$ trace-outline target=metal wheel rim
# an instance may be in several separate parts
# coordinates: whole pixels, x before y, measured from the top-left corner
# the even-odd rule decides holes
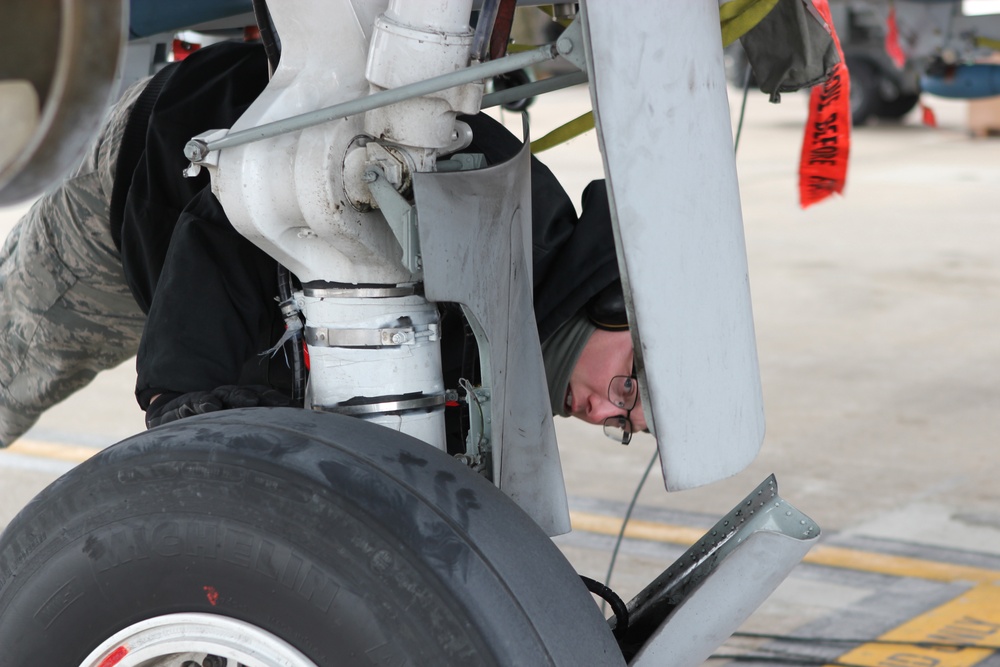
[[[106,640],[86,658],[80,667],[190,667],[190,663],[201,666],[208,655],[226,658],[225,667],[317,667],[314,663],[285,641],[264,630],[244,621],[214,614],[192,613],[182,613],[160,616],[131,625]]]

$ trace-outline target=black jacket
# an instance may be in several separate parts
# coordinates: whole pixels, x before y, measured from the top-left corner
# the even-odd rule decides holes
[[[137,106],[135,124],[146,129],[140,146],[123,145],[117,178],[131,180],[117,190],[112,202],[112,233],[119,245],[127,281],[148,318],[138,355],[137,397],[143,409],[155,393],[200,391],[231,384],[266,384],[286,390],[291,383],[281,355],[261,356],[283,332],[283,322],[276,305],[278,264],[235,231],[210,189],[207,173],[188,180],[180,175],[187,163],[182,149],[190,138],[206,130],[230,127],[267,84],[267,61],[259,44],[220,43],[195,52],[159,81],[146,104]],[[578,218],[571,201],[552,173],[537,160],[532,160],[532,197],[535,310],[543,341],[599,291],[617,279],[618,272],[604,182],[594,182],[584,193],[584,214]],[[475,140],[467,152],[483,152],[491,164],[512,157],[522,144],[497,122],[482,114],[464,118],[473,128]]]

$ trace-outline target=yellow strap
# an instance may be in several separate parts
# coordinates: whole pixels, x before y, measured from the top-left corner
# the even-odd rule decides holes
[[[720,15],[723,45],[727,46],[757,25],[776,5],[779,0],[732,0],[720,6]],[[592,110],[559,127],[531,143],[531,153],[536,154],[576,137],[594,128],[595,124]],[[547,11],[551,16],[551,8]]]
[[[537,7],[540,10],[561,25],[565,27],[572,23],[572,19],[555,19],[554,6],[552,5],[542,5]]]
[[[991,38],[983,37],[975,37],[975,43],[977,47],[989,48],[995,50],[1000,51],[1000,40]]]
[[[594,128],[595,124],[592,110],[584,114],[559,127],[540,138],[531,142],[531,152],[535,154],[553,147],[557,145],[582,134]]]
[[[723,46],[728,46],[754,27],[774,8],[779,0],[732,0],[720,6],[720,14]]]

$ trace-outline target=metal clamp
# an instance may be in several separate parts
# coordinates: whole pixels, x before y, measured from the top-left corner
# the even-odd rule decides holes
[[[350,286],[334,287],[303,286],[303,295],[307,297],[322,298],[393,298],[410,296],[416,294],[416,286],[412,284],[405,284],[389,287],[354,287]]]
[[[432,409],[446,404],[444,395],[421,396],[417,398],[367,403],[338,404],[334,406],[314,406],[315,411],[334,412],[351,416],[359,416],[400,412],[421,409]]]
[[[332,329],[324,327],[316,327],[306,326],[305,331],[305,340],[309,345],[317,347],[373,347],[400,346],[415,343],[415,332],[412,327],[371,329]]]

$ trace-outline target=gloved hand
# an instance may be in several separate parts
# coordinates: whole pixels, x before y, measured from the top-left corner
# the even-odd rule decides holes
[[[151,428],[187,417],[225,409],[252,407],[284,407],[292,405],[292,399],[284,394],[265,386],[257,385],[225,385],[210,391],[200,391],[183,394],[171,393],[163,393],[156,397],[147,408],[145,420],[147,428]]]

